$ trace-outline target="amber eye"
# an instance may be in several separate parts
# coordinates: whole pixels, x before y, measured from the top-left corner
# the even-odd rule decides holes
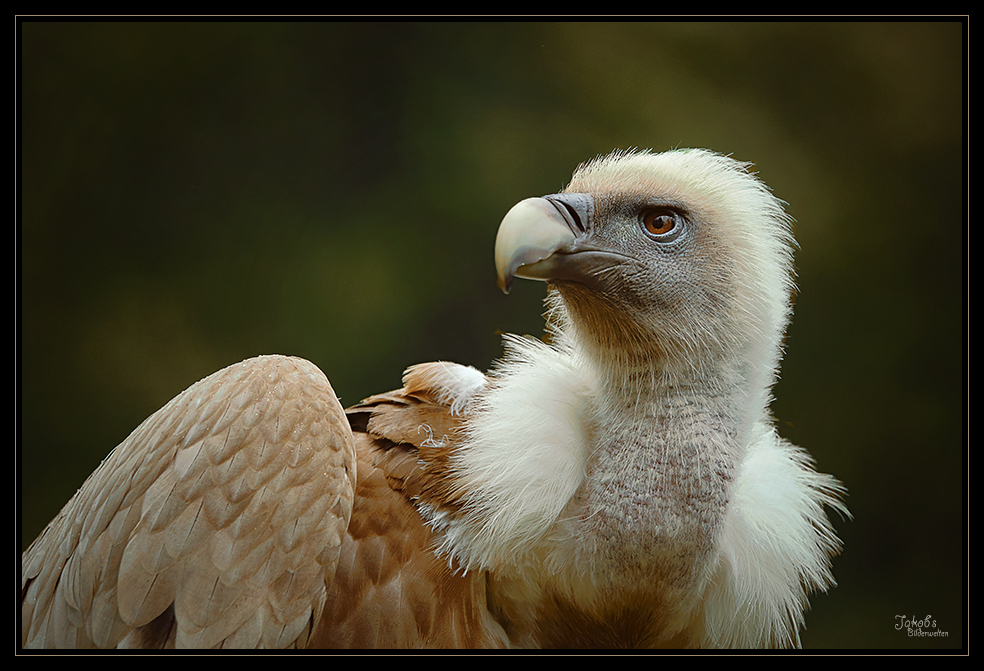
[[[642,223],[648,233],[655,236],[664,236],[673,231],[678,225],[678,218],[676,214],[670,211],[658,209],[643,211],[641,218]]]

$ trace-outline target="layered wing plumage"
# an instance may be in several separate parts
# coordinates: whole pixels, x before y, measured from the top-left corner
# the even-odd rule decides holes
[[[447,461],[463,424],[440,381],[464,366],[436,363],[411,368],[404,389],[372,397],[343,412],[323,372],[303,359],[269,355],[233,365],[191,386],[143,423],[115,449],[24,554],[22,566],[22,642],[25,647],[88,648],[253,648],[320,647],[325,648],[496,647],[505,645],[505,634],[488,613],[483,575],[467,574],[436,554],[433,536],[416,505],[452,509],[459,505]]]
[[[22,643],[28,647],[108,648],[113,647],[288,647],[305,645],[322,611],[352,511],[356,477],[355,446],[342,410],[324,374],[306,360],[276,356],[251,359],[219,371],[190,387],[145,421],[111,453],[25,553],[22,565]]]

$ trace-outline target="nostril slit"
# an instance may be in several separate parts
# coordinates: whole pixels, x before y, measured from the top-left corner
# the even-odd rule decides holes
[[[577,212],[572,206],[565,202],[561,202],[561,203],[567,211],[574,224],[575,224],[579,231],[583,233],[586,229]]]

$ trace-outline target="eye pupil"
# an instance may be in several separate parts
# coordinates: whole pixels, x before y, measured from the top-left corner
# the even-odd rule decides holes
[[[650,234],[657,235],[664,235],[672,231],[676,226],[676,219],[673,214],[662,211],[648,211],[643,216],[643,223],[646,229]]]

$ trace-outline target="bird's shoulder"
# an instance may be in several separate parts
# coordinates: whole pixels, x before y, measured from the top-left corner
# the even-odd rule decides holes
[[[358,444],[368,460],[385,475],[391,488],[402,493],[404,497],[419,504],[439,508],[459,506],[461,492],[455,485],[455,475],[450,462],[463,441],[471,403],[487,383],[485,375],[471,367],[445,362],[429,362],[407,368],[401,389],[369,397],[346,411]]]
[[[508,642],[500,626],[490,616],[481,572],[464,572],[453,560],[438,553],[435,533],[420,511],[455,511],[462,503],[452,460],[466,429],[471,401],[486,382],[484,375],[473,368],[445,362],[431,362],[411,367],[405,374],[403,388],[372,396],[345,410],[353,431],[358,459],[358,482],[351,521],[342,538],[340,554],[322,619],[311,641],[312,647],[333,648],[501,647]]]

